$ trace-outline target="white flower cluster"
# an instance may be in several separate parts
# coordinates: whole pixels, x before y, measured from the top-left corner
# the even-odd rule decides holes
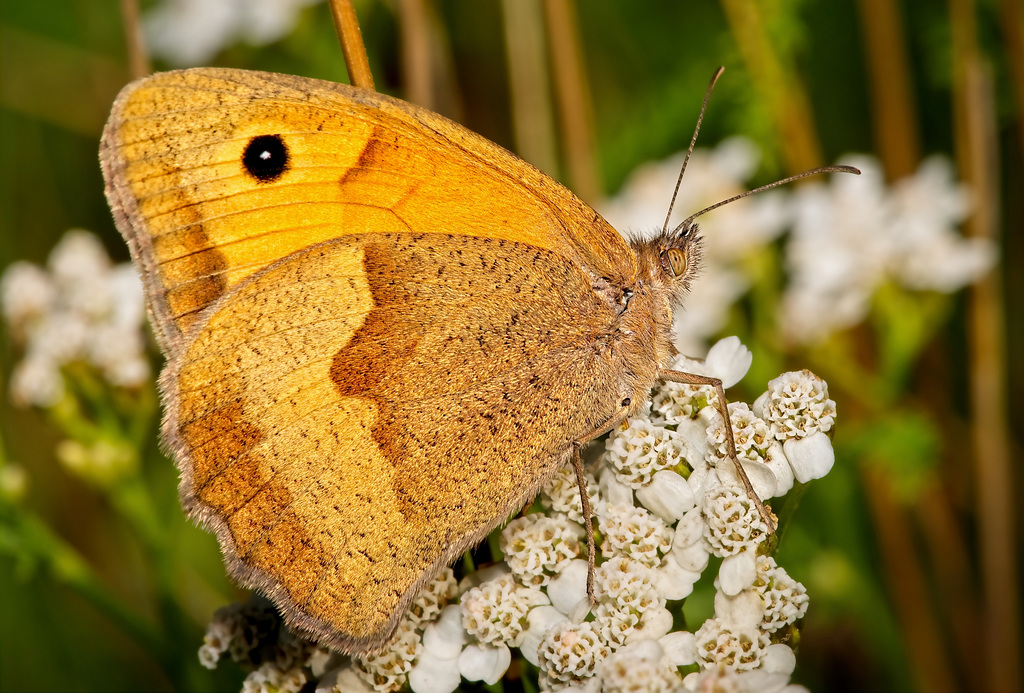
[[[208,626],[203,645],[199,648],[199,658],[204,667],[213,669],[224,654],[228,654],[231,659],[247,668],[249,672],[243,683],[242,693],[298,693],[311,678],[325,674],[324,665],[332,656],[329,652],[293,635],[289,630],[283,627],[272,605],[262,598],[254,597],[245,603],[231,605],[218,610]]]
[[[144,17],[144,27],[148,45],[153,55],[162,58],[179,67],[198,65],[207,62],[228,46],[242,40],[255,45],[265,45],[283,38],[293,29],[303,8],[321,0],[261,0],[255,3],[248,0],[163,0],[147,11]]]
[[[25,345],[25,355],[11,373],[12,398],[21,405],[53,406],[65,394],[61,367],[76,361],[84,361],[98,369],[105,379],[116,386],[137,387],[150,378],[150,367],[145,352],[143,325],[145,314],[142,286],[132,264],[113,265],[100,241],[88,231],[72,230],[67,233],[51,252],[46,269],[25,261],[11,263],[0,279],[0,303],[5,321],[14,337]]]
[[[892,282],[912,290],[927,290],[951,293],[976,280],[994,264],[996,248],[988,239],[964,238],[955,228],[966,216],[969,207],[967,191],[955,181],[949,161],[938,155],[924,161],[914,175],[887,186],[877,160],[867,156],[854,156],[841,162],[860,168],[861,176],[836,175],[825,184],[810,184],[794,191],[793,204],[795,220],[785,256],[791,279],[782,300],[782,326],[788,337],[801,342],[809,342],[860,322],[867,314],[873,294],[884,282]]]
[[[733,462],[721,454],[721,420],[710,388],[677,388],[667,384],[656,394],[671,405],[621,425],[608,439],[604,456],[587,477],[599,538],[593,606],[587,595],[587,552],[578,491],[572,468],[559,470],[542,491],[539,501],[544,510],[513,519],[500,534],[504,561],[470,575],[457,586],[449,570],[424,590],[390,643],[374,655],[348,658],[321,677],[317,691],[396,691],[406,685],[416,693],[453,693],[463,679],[495,684],[511,665],[513,648],[540,670],[541,690],[629,691],[764,690],[803,691],[787,684],[795,663],[791,626],[806,614],[806,590],[769,557],[759,553],[768,527],[741,486]],[[753,405],[729,405],[741,461],[762,499],[782,494],[797,480],[821,477],[834,461],[828,436],[836,413],[824,382],[807,371],[780,375]],[[710,564],[710,555],[720,557],[714,615],[693,632],[674,630],[674,612]],[[750,366],[750,352],[734,337],[717,343],[704,361],[680,360],[677,365],[734,384]],[[225,635],[212,626],[200,658],[212,662],[237,639],[233,624]],[[800,467],[790,464],[788,446],[796,446]],[[696,670],[683,678],[683,667]]]
[[[500,547],[512,572],[526,585],[543,586],[549,583],[552,577],[560,572],[565,563],[577,557],[581,551],[581,541],[585,535],[584,528],[578,525],[562,523],[554,518],[539,514],[530,514],[510,521],[501,535]],[[586,551],[585,542],[582,549]]]
[[[841,162],[861,169],[861,176],[834,174],[824,183],[808,183],[792,191],[774,190],[726,205],[700,218],[703,240],[701,278],[694,285],[683,310],[676,310],[677,346],[682,353],[700,353],[707,338],[724,328],[731,306],[751,287],[750,274],[764,268],[749,257],[771,251],[766,246],[785,230],[790,230],[783,261],[789,276],[781,303],[780,329],[787,338],[806,344],[862,321],[867,316],[873,294],[888,281],[909,289],[951,293],[979,279],[994,263],[997,249],[989,239],[965,238],[956,230],[968,212],[968,194],[955,180],[950,162],[939,155],[925,160],[914,175],[888,185],[875,157],[851,156]],[[744,191],[759,162],[756,147],[744,138],[730,138],[711,150],[695,149],[675,206],[684,216]],[[659,229],[664,222],[668,191],[672,190],[684,155],[680,155],[638,168],[617,196],[599,209],[615,228]]]

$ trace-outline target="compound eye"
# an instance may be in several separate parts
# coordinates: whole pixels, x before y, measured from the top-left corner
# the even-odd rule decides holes
[[[674,277],[681,277],[685,273],[687,265],[686,255],[683,251],[676,248],[670,248],[662,252],[663,260],[667,259],[667,265]]]

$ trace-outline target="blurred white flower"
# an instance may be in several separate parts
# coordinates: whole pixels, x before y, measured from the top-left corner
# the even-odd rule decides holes
[[[26,343],[26,350],[29,354],[42,355],[60,364],[66,364],[78,358],[84,358],[98,351],[91,348],[90,339],[93,328],[100,329],[103,325],[97,324],[87,315],[64,305],[48,314],[34,325],[29,334]],[[101,336],[101,342],[106,340]]]
[[[131,263],[124,263],[115,266],[111,269],[108,282],[113,303],[109,319],[113,325],[123,329],[135,329],[146,320],[146,308],[143,287],[137,272]]]
[[[996,257],[995,247],[989,239],[965,238],[956,232],[956,226],[966,218],[970,205],[968,190],[956,182],[952,164],[943,156],[935,155],[924,160],[914,175],[896,182],[891,188],[895,219],[892,233],[898,240],[898,254],[891,269],[908,288],[953,292],[974,281],[994,264]]]
[[[57,245],[52,249],[48,259],[48,265],[55,281],[66,289],[84,289],[86,294],[93,293],[104,294],[102,289],[89,287],[94,284],[102,285],[96,281],[96,277],[105,277],[111,268],[111,262],[103,246],[94,234],[80,229],[73,229],[68,231]]]
[[[705,349],[709,339],[726,327],[730,309],[750,288],[751,282],[741,271],[709,259],[702,262],[700,274],[691,285],[689,292],[680,305],[675,306],[673,314],[673,327],[674,343],[679,352],[685,354],[699,353]]]
[[[119,387],[138,387],[148,380],[150,373],[143,330],[144,304],[141,283],[131,264],[113,266],[103,246],[93,234],[80,230],[69,230],[51,252],[45,269],[23,261],[10,265],[0,279],[0,302],[5,320],[13,336],[25,349],[24,359],[14,366],[11,378],[11,396],[18,405],[53,406],[65,392],[61,368],[75,361],[84,361],[94,366],[108,382]]]
[[[791,277],[782,304],[784,332],[792,338],[804,341],[856,323],[866,314],[871,294],[883,277],[892,242],[887,229],[890,222],[884,177],[876,161],[868,157],[850,157],[842,162],[861,169],[861,176],[835,175],[826,184],[814,183],[802,186],[795,191],[793,202],[796,219],[786,249],[786,262]]]
[[[27,261],[17,261],[8,266],[0,279],[0,304],[5,322],[13,328],[24,328],[29,322],[42,316],[50,309],[56,299],[57,289],[51,276],[41,268]]]
[[[228,46],[243,40],[254,45],[264,45],[281,39],[293,29],[303,8],[321,0],[215,0],[163,0],[144,15],[144,28],[148,45],[153,55],[164,59],[178,67],[198,65],[207,62]]]
[[[746,191],[746,182],[755,172],[759,163],[760,153],[752,141],[743,137],[732,137],[722,141],[713,149],[698,148],[694,150],[676,200],[671,224],[704,208]],[[781,194],[774,192],[731,203],[700,218],[707,253],[716,258],[733,258],[751,245],[760,245],[774,238],[785,228],[787,217]],[[633,172],[617,196],[605,202],[599,209],[606,220],[621,231],[629,230],[648,236],[661,229],[685,154],[681,152],[665,160],[642,165]]]
[[[802,186],[793,196],[792,203],[796,220],[786,250],[786,263],[791,275],[782,303],[782,329],[789,338],[799,342],[811,342],[861,321],[869,310],[872,294],[887,279],[914,290],[955,291],[979,278],[995,262],[995,247],[989,240],[965,238],[955,229],[969,211],[966,191],[954,179],[951,164],[940,155],[925,160],[914,175],[887,186],[876,158],[861,155],[845,158],[843,162],[860,168],[861,176],[836,175],[828,183]]]
[[[750,289],[752,278],[743,258],[765,252],[768,244],[788,228],[792,229],[783,258],[789,277],[780,305],[780,329],[788,339],[807,344],[860,322],[867,314],[875,291],[888,280],[910,289],[953,292],[978,279],[996,262],[996,247],[989,239],[964,238],[956,228],[968,214],[968,192],[956,181],[949,161],[938,155],[924,160],[914,175],[888,185],[875,157],[861,155],[847,157],[841,162],[859,167],[861,176],[834,175],[825,183],[802,185],[792,193],[774,190],[731,203],[698,219],[703,240],[700,274],[674,315],[675,344],[681,353],[698,353],[709,338],[725,327],[731,306]],[[678,195],[674,216],[686,216],[746,190],[760,155],[751,141],[732,137],[712,149],[695,149]],[[684,155],[680,153],[666,160],[642,165],[631,175],[619,194],[598,207],[602,214],[617,229],[648,238],[660,230]]]
[[[32,405],[42,407],[54,406],[63,396],[65,391],[64,382],[57,363],[47,356],[28,355],[14,367],[11,376],[11,396],[15,404],[19,406]]]

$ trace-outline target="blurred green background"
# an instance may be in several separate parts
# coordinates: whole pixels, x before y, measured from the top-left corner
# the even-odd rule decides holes
[[[919,309],[906,295],[883,297],[869,320],[815,349],[762,342],[738,305],[725,333],[740,333],[769,377],[783,368],[811,368],[829,382],[839,407],[836,468],[809,489],[782,544],[778,561],[808,588],[812,603],[802,633],[795,681],[819,691],[1010,690],[1021,689],[1020,506],[1024,408],[1010,405],[1024,388],[1024,275],[1008,270],[1024,262],[1024,4],[1017,0],[896,1],[892,0],[694,0],[684,2],[382,1],[356,2],[377,90],[421,102],[533,161],[593,203],[616,192],[636,165],[686,149],[708,79],[718,65],[726,66],[700,136],[705,147],[737,133],[752,138],[765,155],[754,183],[764,183],[855,151],[875,153],[891,181],[913,173],[925,154],[947,152],[977,197],[964,233],[993,236],[1000,248],[999,270],[979,286],[942,299],[941,319],[893,365],[892,346],[902,311]],[[211,673],[199,667],[195,653],[213,609],[240,597],[226,579],[214,538],[188,524],[177,504],[175,468],[158,452],[155,392],[149,388],[118,410],[126,426],[142,425],[139,475],[127,488],[97,488],[58,465],[54,450],[64,435],[52,412],[15,406],[0,396],[2,459],[28,470],[25,495],[0,507],[0,690],[16,691],[237,690],[242,675],[228,664]],[[117,262],[129,258],[107,209],[97,158],[99,134],[116,93],[130,79],[121,10],[116,0],[1,1],[0,6],[0,269],[21,258],[41,264],[67,228],[86,228],[98,234]],[[232,40],[205,63],[348,81],[329,10],[318,2],[297,11],[295,26],[267,46]],[[0,384],[4,391],[20,350],[5,330],[0,338]],[[428,55],[426,75],[402,61],[413,55]],[[582,56],[582,72],[572,70],[571,55]],[[751,398],[764,388],[763,380],[748,386]]]

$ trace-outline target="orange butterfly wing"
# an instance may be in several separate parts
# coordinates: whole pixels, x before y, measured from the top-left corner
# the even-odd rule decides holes
[[[598,280],[618,281],[635,271],[635,258],[617,231],[563,186],[493,143],[436,114],[392,98],[350,86],[292,76],[227,69],[202,68],[158,74],[127,86],[117,100],[103,135],[100,155],[110,204],[142,274],[162,345],[171,355],[180,349],[183,335],[205,307],[255,271],[291,253],[327,239],[368,232],[411,231],[514,240],[551,251],[587,269]],[[279,136],[287,151],[287,175],[259,180],[245,166],[246,149],[260,136]]]

